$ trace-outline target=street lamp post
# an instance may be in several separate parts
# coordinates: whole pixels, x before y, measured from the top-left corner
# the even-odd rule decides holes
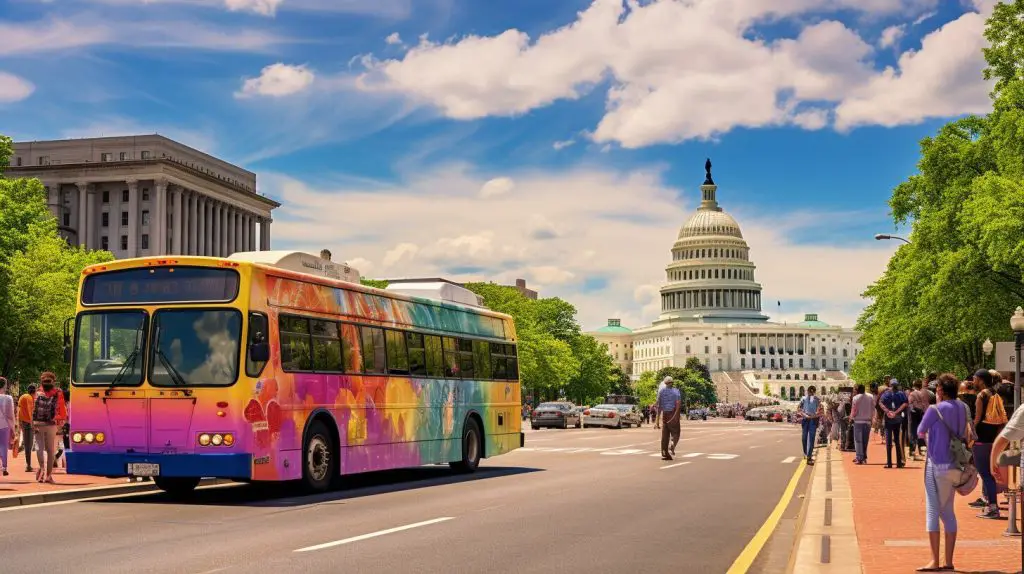
[[[1014,344],[1015,352],[1014,369],[1015,373],[1014,382],[1014,390],[1013,413],[1020,406],[1021,398],[1021,365],[1020,367],[1022,345],[1024,341],[1024,309],[1018,306],[1010,320],[1010,325],[1014,333]],[[1008,489],[1009,507],[1010,511],[1009,522],[1005,535],[1013,536],[1021,533],[1016,526],[1016,516],[1018,498],[1021,498],[1020,503],[1024,505],[1024,498],[1020,497],[1020,478],[1011,481]],[[1022,564],[1024,564],[1024,538],[1022,538]],[[1021,514],[1024,515],[1024,507],[1021,507]]]
[[[874,236],[876,240],[899,240],[908,244],[912,243],[907,239],[900,236],[888,234],[877,234]]]
[[[987,338],[982,345],[982,349],[984,357],[984,367],[988,368],[987,357],[992,354],[993,350],[993,345],[990,339]]]

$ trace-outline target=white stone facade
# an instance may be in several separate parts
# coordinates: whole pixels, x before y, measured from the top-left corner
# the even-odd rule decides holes
[[[270,250],[271,212],[281,204],[256,193],[256,177],[253,173],[158,135],[135,136],[15,143],[9,171],[11,177],[38,177],[46,187],[50,209],[56,218],[62,234],[71,244],[111,251],[118,259],[156,255],[200,255],[225,257],[240,251]]]
[[[708,175],[702,187],[702,204],[682,228],[672,249],[672,259],[666,268],[666,283],[662,288],[662,313],[652,325],[630,330],[621,326],[616,318],[590,334],[607,345],[614,362],[635,379],[644,373],[671,366],[683,367],[689,358],[698,358],[718,378],[744,384],[753,394],[763,394],[765,382],[771,394],[788,398],[800,394],[810,385],[831,388],[849,384],[846,373],[861,350],[858,332],[819,321],[816,315],[808,314],[802,322],[791,324],[772,323],[761,312],[761,286],[755,280],[756,267],[737,223],[717,205],[716,188],[707,165]]]

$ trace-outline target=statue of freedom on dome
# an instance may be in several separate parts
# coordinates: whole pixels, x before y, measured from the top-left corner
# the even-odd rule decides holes
[[[705,164],[706,177],[705,181],[703,185],[715,185],[711,174],[712,164],[709,158],[707,158]]]

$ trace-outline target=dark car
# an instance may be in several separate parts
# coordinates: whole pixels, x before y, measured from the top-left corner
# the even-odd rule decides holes
[[[550,403],[543,403],[533,410],[531,417],[531,427],[535,430],[545,427],[566,429],[572,426],[578,429],[581,425],[581,418],[579,412],[572,403],[564,402],[552,402]]]

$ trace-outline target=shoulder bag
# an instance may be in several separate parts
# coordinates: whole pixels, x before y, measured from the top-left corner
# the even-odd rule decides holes
[[[949,453],[954,464],[961,473],[960,479],[954,485],[958,493],[965,496],[971,493],[976,488],[979,478],[978,471],[972,460],[972,455],[966,444],[965,440],[960,433],[955,432],[944,419],[939,408],[935,405],[929,408],[934,408],[938,417],[949,433]],[[968,412],[964,417],[970,417]]]

